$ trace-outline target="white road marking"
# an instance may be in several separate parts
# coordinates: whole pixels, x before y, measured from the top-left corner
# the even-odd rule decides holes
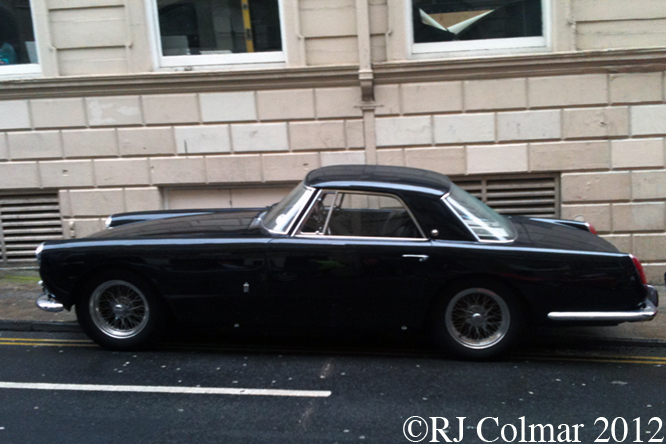
[[[290,397],[303,397],[324,398],[331,396],[331,391],[319,390],[296,390],[274,389],[221,388],[215,387],[190,387],[156,386],[116,385],[74,384],[37,383],[0,382],[0,389],[60,390],[73,391],[123,392],[150,393],[193,394],[228,395],[265,396]]]

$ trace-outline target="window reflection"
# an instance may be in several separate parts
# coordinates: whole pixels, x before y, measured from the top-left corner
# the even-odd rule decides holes
[[[542,36],[542,0],[412,0],[412,6],[414,37],[414,43],[444,42],[449,41],[489,39]]]
[[[225,54],[280,51],[282,46],[281,41],[278,0],[157,0],[162,51],[164,56]]]
[[[34,63],[38,63],[30,5],[29,0],[0,0],[0,66],[24,64]]]

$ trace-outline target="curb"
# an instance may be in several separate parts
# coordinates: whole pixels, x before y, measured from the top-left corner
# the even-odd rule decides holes
[[[82,330],[77,322],[54,322],[32,321],[16,321],[0,320],[0,331],[19,331],[42,332],[70,332],[81,333]]]

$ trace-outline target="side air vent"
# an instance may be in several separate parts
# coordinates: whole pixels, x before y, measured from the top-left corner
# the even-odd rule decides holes
[[[63,235],[58,196],[54,194],[27,194],[7,196],[0,195],[0,231],[1,263],[5,265],[23,262],[31,262],[35,260],[35,250],[40,243],[46,240],[62,239]]]
[[[559,193],[557,177],[553,176],[505,176],[473,178],[468,177],[452,178],[456,184],[476,197],[501,214],[543,217],[559,217]]]

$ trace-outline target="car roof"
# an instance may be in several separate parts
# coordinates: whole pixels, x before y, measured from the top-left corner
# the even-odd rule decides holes
[[[304,180],[304,184],[308,186],[327,188],[395,189],[420,192],[442,196],[450,191],[452,184],[451,180],[445,175],[431,171],[413,168],[378,165],[334,165],[320,168],[309,172]]]

